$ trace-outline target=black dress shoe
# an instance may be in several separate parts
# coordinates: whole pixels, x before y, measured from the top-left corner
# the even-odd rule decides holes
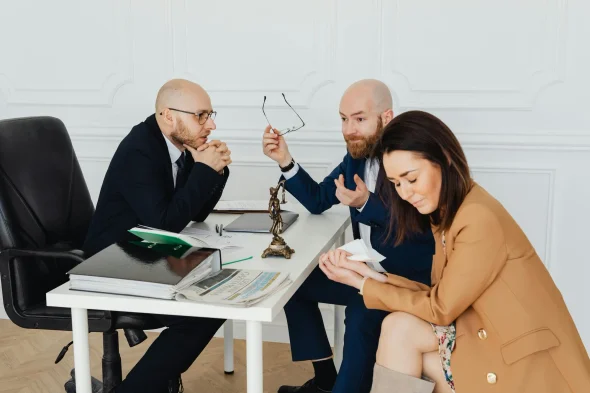
[[[284,385],[279,388],[278,393],[330,393],[332,390],[323,390],[318,387],[315,383],[314,379],[311,379],[301,386],[288,386]]]
[[[171,393],[183,393],[184,391],[182,381],[180,376],[177,377],[179,378],[169,380],[168,392]]]

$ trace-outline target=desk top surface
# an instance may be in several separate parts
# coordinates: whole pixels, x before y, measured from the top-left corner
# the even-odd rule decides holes
[[[70,290],[68,282],[46,294],[48,306],[89,309],[178,315],[271,322],[282,309],[285,304],[317,265],[319,256],[331,248],[351,223],[348,208],[337,205],[320,215],[312,215],[300,204],[293,204],[291,210],[300,213],[299,219],[282,234],[286,242],[295,252],[290,259],[270,256],[266,258],[261,258],[262,252],[269,246],[273,235],[266,233],[223,233],[230,236],[245,247],[232,251],[222,251],[223,262],[250,256],[254,257],[249,260],[229,265],[230,268],[289,272],[292,284],[257,304],[247,308],[189,302],[185,302],[101,293]],[[238,214],[224,214],[212,213],[204,223],[190,223],[190,227],[214,231],[217,223],[225,226],[238,217]]]

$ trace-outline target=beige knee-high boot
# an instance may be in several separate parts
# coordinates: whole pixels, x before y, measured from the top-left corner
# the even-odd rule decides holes
[[[373,381],[371,393],[432,393],[434,389],[435,384],[431,382],[411,376],[389,369],[375,363]]]

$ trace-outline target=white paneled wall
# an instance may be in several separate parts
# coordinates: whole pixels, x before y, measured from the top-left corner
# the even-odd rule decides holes
[[[588,347],[590,343],[589,299],[590,259],[586,250],[590,215],[590,110],[590,53],[588,49],[590,3],[585,0],[444,0],[302,0],[295,2],[263,0],[237,1],[126,0],[93,2],[66,1],[0,0],[0,118],[51,114],[62,119],[68,128],[95,203],[110,159],[118,144],[131,127],[152,113],[155,95],[162,83],[173,77],[185,77],[201,84],[209,91],[218,114],[216,136],[226,141],[233,152],[232,174],[223,198],[266,198],[268,187],[276,182],[279,170],[261,151],[261,133],[266,123],[261,111],[263,96],[268,95],[268,113],[275,126],[290,126],[295,119],[279,94],[283,92],[307,123],[305,128],[287,137],[292,154],[318,181],[338,163],[346,151],[339,126],[338,105],[341,94],[352,81],[370,77],[384,80],[392,89],[396,114],[414,108],[434,112],[456,132],[467,153],[476,180],[501,200],[525,230],[560,288]],[[283,317],[264,328],[266,340],[288,340]],[[332,308],[325,307],[328,328],[332,330]]]

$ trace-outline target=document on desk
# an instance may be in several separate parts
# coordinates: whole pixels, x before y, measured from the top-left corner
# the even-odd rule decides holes
[[[204,241],[212,245],[212,248],[225,249],[232,249],[244,247],[242,243],[237,236],[233,236],[230,234],[224,233],[220,236],[218,233],[197,228],[187,227],[181,231],[181,234],[196,238]]]
[[[128,231],[148,242],[160,244],[172,244],[187,245],[195,247],[215,248],[216,249],[238,248],[240,245],[234,243],[231,237],[227,236],[220,236],[212,232],[204,231],[198,232],[193,228],[185,228],[180,234],[178,233],[167,231],[140,225]]]
[[[177,291],[176,300],[181,301],[191,301],[247,307],[259,302],[290,284],[289,274],[282,272],[269,272],[254,270],[224,269],[204,280],[199,281]]]

